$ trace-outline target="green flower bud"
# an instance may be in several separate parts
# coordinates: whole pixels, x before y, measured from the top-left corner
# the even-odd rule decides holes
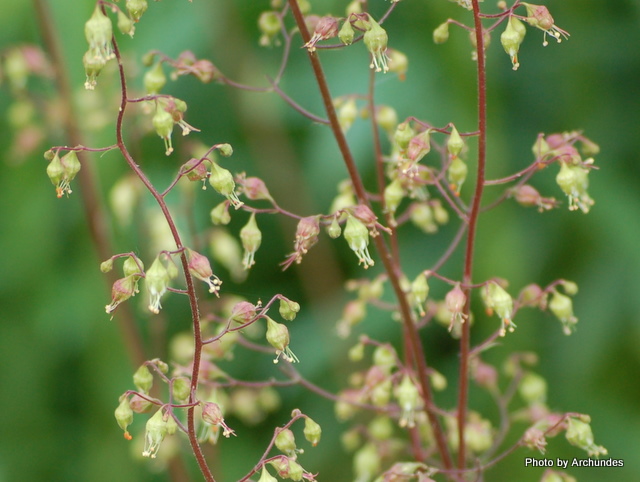
[[[510,56],[513,66],[513,70],[517,70],[520,64],[519,64],[517,56],[520,44],[523,42],[526,32],[526,28],[522,22],[514,16],[510,16],[505,30],[501,35],[501,43],[506,53]]]
[[[424,233],[431,234],[437,232],[438,228],[434,218],[434,213],[428,202],[418,202],[412,204],[410,211],[410,218],[413,224],[420,228]]]
[[[281,22],[278,14],[274,11],[263,11],[258,18],[258,26],[261,33],[260,44],[262,46],[270,46],[273,40],[281,31]]]
[[[398,124],[398,120],[396,110],[392,107],[385,105],[379,107],[376,111],[375,115],[375,119],[378,125],[383,129],[390,135],[393,135]]]
[[[328,233],[331,238],[334,239],[338,238],[340,235],[342,230],[338,221],[337,217],[334,217],[330,225],[327,230]]]
[[[339,31],[338,36],[341,42],[345,45],[350,45],[353,41],[355,32],[348,18],[343,24]]]
[[[507,331],[513,332],[516,326],[511,320],[513,309],[513,301],[510,295],[496,282],[492,281],[485,287],[484,296],[488,311],[493,312],[493,311],[502,319],[502,325],[500,333],[501,336],[505,336]]]
[[[532,151],[536,159],[540,159],[551,151],[551,149],[543,135],[539,135],[536,139],[535,143],[532,147]]]
[[[391,373],[392,369],[396,367],[397,355],[392,347],[388,345],[380,345],[375,348],[373,355],[373,365],[380,367],[383,371],[387,375]]]
[[[546,402],[547,392],[547,381],[541,376],[532,372],[527,372],[523,377],[518,388],[519,394],[528,405],[544,404]]]
[[[167,289],[171,278],[169,273],[159,257],[156,257],[150,268],[147,271],[145,277],[145,282],[150,299],[148,308],[153,313],[158,314],[161,307],[160,299]]]
[[[143,14],[147,10],[148,6],[147,0],[126,0],[126,7],[130,15],[134,22],[138,22]]]
[[[179,403],[186,403],[189,399],[191,388],[190,380],[184,377],[180,377],[173,380],[172,387],[172,394],[175,400]]]
[[[371,391],[370,396],[371,403],[375,406],[380,407],[386,407],[391,399],[392,391],[392,382],[390,378],[387,379],[376,385],[374,387]]]
[[[446,377],[439,372],[433,370],[429,373],[429,377],[434,390],[439,391],[445,390],[447,386],[447,381]]]
[[[358,111],[355,100],[354,98],[349,98],[338,110],[337,114],[339,123],[343,132],[347,132],[357,117]]]
[[[231,172],[219,166],[216,162],[212,162],[212,168],[209,180],[210,185],[219,193],[226,197],[233,206],[236,209],[240,208],[244,203],[240,201],[235,191],[235,183]]]
[[[364,357],[364,351],[365,347],[363,343],[359,342],[350,348],[348,352],[348,357],[350,361],[355,362],[361,361]]]
[[[571,298],[556,291],[554,291],[548,306],[551,312],[559,319],[563,326],[563,331],[566,335],[570,335],[574,329],[578,321],[578,319],[574,316],[572,302]]]
[[[133,381],[135,386],[141,391],[148,394],[153,384],[153,377],[147,366],[143,364],[138,369],[133,376]]]
[[[233,153],[233,149],[231,145],[227,143],[223,143],[225,144],[221,144],[218,146],[218,150],[223,157],[230,157]]]
[[[345,229],[344,230],[344,237],[347,242],[358,258],[359,264],[363,264],[365,269],[375,264],[368,251],[369,237],[369,233],[367,227],[360,221],[352,215],[348,215]]]
[[[372,443],[368,443],[357,451],[354,456],[354,480],[371,480],[378,475],[381,469],[381,458],[377,451],[376,446]]]
[[[405,374],[400,383],[396,388],[394,393],[402,412],[399,423],[400,427],[407,427],[411,428],[415,426],[415,417],[416,413],[420,408],[420,395],[417,387],[409,375]]]
[[[399,178],[396,178],[390,183],[386,187],[384,191],[385,212],[394,215],[396,211],[403,199],[406,193]]]
[[[452,160],[447,171],[448,179],[452,190],[456,195],[460,195],[460,190],[462,185],[466,179],[468,171],[467,165],[463,162],[461,158],[457,157]]]
[[[406,73],[408,69],[408,57],[403,53],[395,49],[388,49],[387,54],[390,67],[389,70],[394,73],[398,74],[399,81],[404,81],[406,78]]]
[[[289,347],[289,332],[287,328],[284,324],[279,324],[267,316],[266,318],[267,324],[266,338],[268,343],[276,349],[276,357],[273,363],[278,363],[280,356],[287,361],[291,363],[300,361],[298,359]]]
[[[565,280],[563,280],[562,283],[565,293],[571,296],[574,296],[578,291],[578,287],[576,283],[571,281]]]
[[[422,271],[415,279],[411,284],[410,297],[410,303],[418,312],[421,316],[425,316],[424,306],[426,302],[429,292],[429,288],[426,275]]]
[[[89,45],[89,49],[96,57],[101,57],[105,62],[116,56],[113,52],[111,43],[113,34],[111,21],[102,11],[102,5],[97,3],[93,13],[89,20],[85,24],[85,37]]]
[[[449,220],[449,215],[447,210],[443,207],[439,199],[435,199],[431,200],[430,204],[432,208],[435,221],[441,225],[447,224]]]
[[[281,298],[279,305],[279,311],[280,315],[284,320],[289,321],[294,320],[296,316],[300,309],[300,305],[296,302],[292,301],[288,299]]]
[[[135,32],[135,28],[134,21],[119,9],[117,15],[118,19],[117,24],[119,31],[123,34],[127,34],[133,37]]]
[[[293,433],[290,429],[284,429],[280,430],[275,440],[275,444],[278,449],[279,450],[289,456],[294,456],[296,451],[296,446],[295,437]]]
[[[458,156],[461,152],[465,146],[464,142],[458,131],[454,125],[452,125],[451,132],[448,139],[447,144],[447,149],[451,157],[454,158]]]
[[[142,455],[146,457],[156,458],[159,448],[167,433],[167,421],[165,420],[161,408],[146,422],[145,445]]]
[[[123,397],[115,411],[115,417],[117,422],[120,427],[124,432],[124,439],[131,440],[131,436],[127,430],[127,428],[133,421],[133,412],[130,405],[128,397]]]
[[[449,36],[449,22],[444,22],[437,27],[433,32],[433,40],[435,44],[443,44],[448,40]]]
[[[388,416],[378,416],[369,422],[367,429],[369,434],[374,440],[379,441],[383,441],[391,439],[393,435],[394,428],[393,424],[391,420]]]
[[[565,435],[568,442],[573,445],[586,451],[590,457],[594,456],[607,455],[608,451],[604,447],[595,445],[593,433],[590,425],[588,421],[583,421],[577,418],[571,417],[568,420],[568,427]]]
[[[483,419],[475,412],[470,412],[464,434],[467,446],[470,450],[476,453],[481,453],[487,450],[491,447],[493,440],[492,429],[490,421]]]
[[[232,236],[224,229],[216,229],[212,231],[210,239],[210,252],[213,258],[218,264],[226,269],[230,272],[234,282],[241,282],[246,278],[247,274],[242,265],[242,250],[240,244],[236,238]]]
[[[149,95],[154,95],[159,93],[165,85],[167,80],[166,76],[164,73],[161,62],[157,61],[153,66],[153,67],[146,72],[143,80],[145,92]],[[173,122],[171,126],[173,128]]]
[[[174,122],[173,116],[158,102],[156,107],[156,111],[152,119],[152,124],[157,134],[164,140],[165,148],[165,153],[168,157],[173,151],[171,138]]]
[[[321,436],[322,431],[320,425],[313,420],[309,417],[305,417],[305,424],[303,432],[305,439],[309,442],[315,447],[319,443]]]
[[[100,269],[102,273],[106,273],[111,271],[113,267],[113,260],[114,259],[110,258],[100,264]]]
[[[262,234],[258,227],[255,217],[255,213],[252,213],[246,225],[241,229],[240,234],[241,241],[244,249],[243,265],[245,270],[250,269],[255,263],[254,256],[261,244],[262,238]]]
[[[229,201],[223,201],[213,208],[210,213],[211,222],[215,225],[227,225],[231,220],[231,216],[229,212]]]
[[[401,122],[397,127],[394,134],[393,139],[397,146],[401,149],[405,149],[408,147],[411,140],[415,135],[415,131],[411,127],[410,122]]]
[[[131,276],[136,275],[139,277],[143,274],[144,266],[141,260],[135,256],[128,256],[125,260],[123,264],[123,272],[125,276]]]
[[[257,482],[278,482],[276,478],[271,475],[266,468],[266,465],[263,465],[261,474],[260,478]]]
[[[593,199],[588,195],[587,191],[589,183],[588,178],[589,170],[579,165],[571,165],[564,162],[560,162],[560,171],[556,177],[556,181],[569,199],[569,209],[574,210],[581,209],[584,213],[588,213],[591,207],[594,203]]]

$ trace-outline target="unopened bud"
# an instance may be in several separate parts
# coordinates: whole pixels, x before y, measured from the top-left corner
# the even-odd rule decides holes
[[[295,319],[296,316],[300,309],[300,305],[296,302],[281,297],[279,307],[279,313],[282,318],[287,321],[291,321]]]
[[[279,432],[275,439],[275,444],[278,449],[279,450],[287,455],[291,456],[295,455],[296,450],[296,446],[295,437],[293,433],[290,429],[284,429],[279,431]]]
[[[175,399],[180,403],[184,403],[188,401],[190,396],[191,391],[191,387],[190,380],[184,377],[180,377],[173,380],[172,387],[172,394]]]
[[[322,431],[320,425],[313,420],[309,417],[305,417],[305,426],[303,432],[306,440],[310,442],[314,448],[319,443],[321,436]]]
[[[167,80],[166,76],[164,73],[161,62],[157,61],[152,68],[147,71],[144,76],[143,82],[145,90],[148,95],[154,95],[159,93],[165,85]]]
[[[124,432],[124,437],[129,440],[133,437],[128,433],[127,428],[133,421],[133,411],[131,408],[128,397],[124,397],[115,411],[115,417],[117,422],[120,427]]]
[[[148,3],[147,0],[126,0],[126,7],[130,15],[134,22],[138,22],[148,7]]]
[[[437,27],[433,32],[433,39],[434,43],[439,44],[445,43],[449,37],[449,22],[444,22]]]
[[[133,381],[135,386],[141,391],[148,394],[153,384],[153,377],[147,366],[143,364],[138,369],[133,376]]]
[[[338,34],[340,41],[345,45],[350,45],[353,41],[355,32],[348,18],[343,24]]]

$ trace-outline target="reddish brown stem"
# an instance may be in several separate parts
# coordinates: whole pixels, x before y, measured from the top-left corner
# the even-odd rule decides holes
[[[477,175],[475,189],[469,212],[463,280],[464,286],[472,286],[472,280],[474,249],[478,219],[485,181],[486,147],[486,77],[484,39],[478,0],[472,0],[477,50],[478,113],[478,148]],[[466,422],[468,398],[470,346],[470,323],[463,324],[460,342],[460,363],[457,419],[459,448],[457,464],[459,469],[464,469],[466,462],[466,447],[464,433]],[[471,288],[465,288],[466,301],[463,314],[470,315]]]
[[[427,378],[428,368],[421,341],[415,324],[412,319],[411,310],[406,297],[400,285],[400,271],[393,258],[381,234],[373,239],[397,299],[403,323],[417,367],[417,375],[425,407],[436,442],[444,467],[448,470],[452,469],[453,465],[448,449],[445,436],[434,408],[432,392]],[[368,197],[344,134],[339,123],[325,75],[316,52],[307,52],[309,57],[324,105],[333,135],[336,140],[359,202],[370,207]],[[302,37],[304,43],[310,42],[310,35],[303,17],[296,0],[289,0],[289,4]]]
[[[121,87],[121,102],[116,124],[116,135],[118,147],[129,166],[155,199],[163,214],[172,234],[177,250],[181,250],[180,257],[187,287],[187,291],[191,312],[194,336],[194,355],[191,379],[191,390],[189,402],[195,403],[202,349],[203,345],[202,341],[199,310],[192,276],[189,270],[186,252],[173,218],[163,197],[153,185],[131,156],[124,142],[123,135],[123,120],[127,105],[127,87],[123,64],[115,37],[113,41],[114,52],[118,62]],[[195,427],[195,409],[192,407],[187,410],[187,424],[189,441],[199,467],[205,479],[210,482],[216,482],[207,464],[197,438]]]

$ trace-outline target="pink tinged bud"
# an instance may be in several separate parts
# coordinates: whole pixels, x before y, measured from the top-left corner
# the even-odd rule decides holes
[[[476,358],[471,368],[472,377],[479,386],[491,389],[497,387],[498,375],[497,370],[491,365],[483,362],[478,358]]]
[[[552,209],[557,206],[557,201],[551,197],[548,198],[542,197],[538,191],[530,185],[524,184],[513,189],[512,194],[515,200],[521,205],[526,207],[537,206],[539,212]]]
[[[219,166],[217,163],[213,162],[211,173],[209,177],[209,183],[216,191],[226,197],[233,206],[236,209],[240,208],[244,203],[240,201],[235,191],[235,183],[231,172]]]
[[[145,445],[142,455],[146,457],[156,458],[159,448],[167,433],[167,422],[164,418],[162,409],[160,409],[146,422]]]
[[[352,209],[351,208],[351,212],[355,218],[356,218],[364,224],[369,228],[369,233],[373,238],[379,234],[376,228],[377,222],[377,217],[367,205],[359,204]]]
[[[307,48],[309,52],[315,52],[317,42],[335,37],[338,33],[338,21],[336,18],[329,16],[325,16],[320,18],[315,26],[314,32],[310,40],[303,47]]]
[[[264,182],[260,178],[256,177],[250,177],[246,178],[237,178],[238,184],[242,186],[242,192],[246,195],[248,199],[253,200],[267,200],[273,202],[273,199],[270,194]]]
[[[445,304],[447,309],[451,315],[451,320],[449,329],[450,333],[454,327],[460,325],[465,322],[467,315],[463,313],[464,307],[466,303],[466,297],[458,282],[453,289],[446,294],[445,299]]]
[[[136,291],[135,289],[136,283],[133,276],[128,276],[117,280],[114,284],[113,283],[111,297],[112,295],[111,303],[105,307],[106,313],[111,313],[123,302],[135,295]]]
[[[375,264],[368,251],[369,237],[369,232],[366,226],[362,222],[351,215],[348,215],[346,225],[344,231],[344,238],[348,243],[351,250],[355,253],[359,260],[359,264],[363,264],[365,269]]]
[[[209,174],[206,163],[209,162],[205,159],[201,159],[193,158],[182,165],[181,170],[181,174],[186,176],[191,182],[204,181],[208,178]],[[203,184],[203,189],[206,189],[206,185]]]
[[[389,71],[389,68],[387,62],[388,58],[386,54],[388,40],[388,36],[385,30],[368,14],[368,20],[363,38],[364,43],[371,55],[372,59],[370,66],[373,69],[377,72],[381,71],[385,73]]]
[[[130,400],[130,406],[134,413],[145,413],[150,409],[152,404],[147,400],[136,394],[134,394]]]
[[[431,148],[430,141],[430,130],[428,129],[412,138],[408,144],[407,150],[406,154],[407,158],[413,161],[418,162],[427,154],[429,153]]]
[[[231,311],[231,319],[237,322],[237,323],[244,324],[254,320],[257,314],[257,307],[251,303],[245,301],[241,301],[234,305]]]
[[[217,403],[205,402],[202,405],[202,417],[205,422],[214,426],[223,428],[223,435],[228,438],[232,435],[236,435],[234,431],[229,427],[225,423],[220,406]]]
[[[218,277],[213,274],[209,261],[207,257],[187,248],[187,253],[189,261],[188,264],[189,270],[194,277],[208,284],[209,288],[209,292],[219,296],[220,287],[222,282]]]
[[[280,356],[285,360],[291,363],[299,362],[298,358],[295,355],[289,348],[289,332],[286,326],[283,324],[278,323],[269,317],[265,317],[267,322],[266,338],[268,343],[276,349],[276,358],[274,359],[274,363],[278,363]]]
[[[145,277],[145,283],[150,299],[148,308],[153,314],[158,314],[161,308],[160,299],[167,289],[171,278],[167,269],[161,261],[159,257],[156,257],[150,268],[147,271]]]
[[[543,46],[549,45],[546,39],[546,35],[548,34],[556,39],[559,44],[563,40],[561,38],[568,39],[569,33],[561,29],[554,24],[554,20],[546,6],[525,3],[521,3],[527,8],[527,16],[526,20],[531,26],[544,31]]]
[[[241,241],[244,249],[243,264],[245,270],[250,269],[255,263],[254,257],[261,244],[262,238],[262,234],[258,227],[255,217],[255,213],[252,213],[246,225],[241,229],[240,234]]]

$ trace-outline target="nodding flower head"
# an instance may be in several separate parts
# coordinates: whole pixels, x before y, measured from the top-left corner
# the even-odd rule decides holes
[[[556,39],[559,44],[563,40],[561,38],[568,39],[569,33],[558,27],[554,24],[554,20],[546,6],[530,4],[523,2],[521,3],[527,8],[527,15],[526,20],[531,26],[544,31],[543,46],[549,45],[546,36],[548,34]]]
[[[146,272],[145,279],[147,289],[150,299],[148,308],[152,313],[157,314],[159,313],[161,307],[160,300],[162,296],[166,291],[170,281],[171,277],[168,271],[158,255],[151,266]]]
[[[520,20],[513,16],[510,16],[505,30],[500,36],[501,43],[506,53],[510,56],[513,66],[513,70],[517,70],[519,68],[518,55],[519,48],[524,39],[526,33],[526,29],[524,25]]]
[[[596,202],[589,196],[587,191],[589,183],[588,179],[589,169],[587,166],[590,164],[586,161],[581,165],[570,164],[566,162],[560,161],[560,170],[556,178],[557,183],[569,199],[569,210],[580,210],[584,213],[588,213],[590,209]]]
[[[316,49],[316,45],[318,41],[329,39],[338,35],[339,30],[338,27],[338,21],[336,18],[329,16],[324,16],[318,20],[311,38],[303,47],[307,48],[309,52],[314,52]]]
[[[97,3],[93,13],[89,20],[85,24],[85,36],[89,45],[89,49],[95,56],[107,61],[115,57],[111,43],[113,34],[113,30],[111,21],[102,11],[101,3]]]
[[[75,151],[71,151],[61,158],[59,156],[57,152],[52,157],[46,170],[48,176],[56,188],[57,197],[59,198],[72,193],[70,186],[71,182],[79,171],[81,166]]]
[[[222,282],[218,277],[213,274],[209,261],[207,257],[187,248],[188,262],[189,270],[194,277],[208,284],[209,288],[209,292],[219,296],[220,287]]]
[[[359,264],[363,264],[365,269],[375,264],[371,257],[368,250],[369,238],[369,232],[367,228],[360,220],[349,214],[346,223],[343,234],[349,245],[358,258]]]
[[[167,421],[164,417],[162,407],[146,422],[145,445],[142,454],[144,457],[156,458],[160,445],[167,434]]]
[[[248,222],[240,231],[240,236],[244,250],[243,265],[246,270],[250,269],[255,263],[254,256],[261,244],[262,238],[262,234],[258,227],[255,218],[255,213],[252,213]]]
[[[386,54],[387,50],[388,36],[385,30],[369,15],[363,40],[365,45],[371,54],[372,60],[370,67],[377,72],[381,71],[385,73],[389,71],[389,68],[387,62],[388,58]]]

